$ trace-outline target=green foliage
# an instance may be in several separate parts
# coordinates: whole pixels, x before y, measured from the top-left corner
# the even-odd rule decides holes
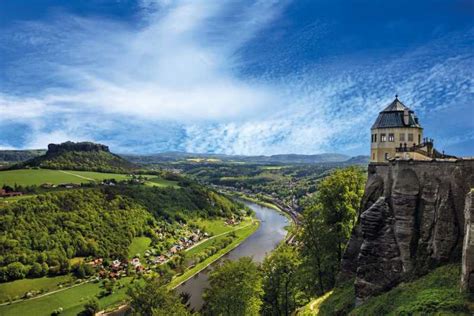
[[[99,306],[99,302],[97,298],[94,297],[90,299],[89,300],[85,305],[84,303],[85,314],[88,315],[94,315],[100,310]]]
[[[243,257],[236,261],[226,261],[220,266],[210,273],[209,280],[210,287],[205,290],[204,298],[205,302],[205,315],[223,315],[230,316],[259,315],[260,308],[262,304],[261,297],[263,293],[262,286],[262,276],[255,263],[248,257]]]
[[[184,171],[187,175],[202,182],[237,188],[242,191],[257,193],[261,195],[276,197],[290,206],[295,198],[303,202],[307,194],[315,192],[316,188],[318,182],[327,175],[329,171],[344,164],[340,163],[333,163],[298,165],[267,165],[251,163],[218,162],[208,163],[196,163],[187,161],[188,162],[182,162],[162,163],[158,166],[168,168],[177,168]]]
[[[147,208],[155,217],[185,222],[189,216],[213,217],[218,216],[228,217],[238,213],[243,206],[230,200],[227,198],[196,184],[188,184],[190,185],[177,189],[170,187],[165,188],[157,187],[135,186],[124,186],[108,187],[105,189],[108,194],[120,194],[129,197]]]
[[[426,275],[411,282],[401,284],[387,292],[369,299],[358,307],[354,307],[355,299],[354,285],[352,280],[334,289],[330,295],[319,303],[318,306],[313,306],[314,309],[319,309],[319,315],[355,315],[353,316],[377,315],[469,315],[468,300],[465,294],[459,292],[460,266],[456,264],[450,264],[438,268]]]
[[[339,270],[339,265],[352,229],[355,224],[357,213],[364,190],[365,178],[363,171],[359,168],[353,167],[338,169],[325,178],[319,183],[317,192],[311,200],[308,206],[304,211],[299,238],[302,243],[302,253],[307,283],[306,288],[308,293],[320,295],[334,286],[336,276]]]
[[[154,316],[185,316],[190,314],[178,296],[174,292],[167,290],[166,286],[159,279],[150,279],[143,285],[141,284],[137,284],[129,289],[128,294],[133,315]]]
[[[354,282],[355,281],[351,280],[334,288],[333,292],[326,299],[320,303],[319,310],[319,315],[323,316],[336,315],[347,315],[354,308],[355,304],[355,297]],[[372,314],[375,315],[382,315],[380,314]],[[365,314],[368,315],[373,315],[371,314]]]
[[[283,244],[272,252],[270,256],[266,257],[262,265],[263,277],[263,287],[264,291],[262,315],[290,315],[298,307],[298,299],[301,297],[299,271],[301,262],[298,252],[291,246]]]
[[[58,192],[45,194],[29,199],[22,200],[1,209],[0,214],[2,218],[0,229],[3,233],[0,240],[0,275],[4,281],[22,278],[27,274],[28,269],[35,269],[30,273],[35,273],[40,269],[33,263],[46,264],[49,268],[48,273],[54,275],[69,272],[69,258],[77,256],[127,257],[128,247],[133,237],[142,234],[150,224],[154,222],[152,217],[144,207],[131,200],[119,195],[106,195],[102,191],[90,189]]]
[[[365,303],[351,312],[351,315],[430,315],[436,314],[439,315],[470,315],[467,305],[467,297],[459,291],[460,269],[460,265],[452,264],[437,268],[428,274],[410,283],[404,283],[385,293],[370,299]]]
[[[46,150],[0,150],[0,162],[18,162],[25,161],[44,154]]]

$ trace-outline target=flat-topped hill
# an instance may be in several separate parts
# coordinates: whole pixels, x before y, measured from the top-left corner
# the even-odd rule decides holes
[[[37,167],[51,169],[86,170],[95,171],[123,172],[127,172],[136,168],[136,166],[123,158],[110,152],[108,146],[89,142],[81,142],[75,143],[69,141],[61,144],[49,144],[47,152],[44,155],[33,158],[25,162],[16,165],[12,168],[30,168]]]

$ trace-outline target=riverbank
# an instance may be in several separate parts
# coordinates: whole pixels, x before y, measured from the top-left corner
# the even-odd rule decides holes
[[[35,311],[35,315],[50,315],[52,311],[61,307],[63,311],[60,315],[76,315],[83,310],[83,305],[91,298],[98,295],[103,289],[100,283],[87,282],[78,284],[26,300],[22,300],[12,303],[8,303],[0,307],[0,315],[4,316],[13,315],[28,315],[30,311]],[[258,229],[259,225],[259,221],[254,218],[250,218],[236,227],[225,226],[221,227],[208,221],[204,221],[200,224],[208,225],[215,235],[206,239],[190,248],[185,251],[195,252],[200,248],[204,249],[218,239],[226,237],[231,233],[235,232],[236,236],[231,244],[222,249],[218,252],[176,278],[172,282],[177,286],[214,262],[223,255],[224,255],[236,247]],[[119,281],[123,286],[112,294],[104,297],[99,300],[100,308],[110,310],[115,306],[122,305],[126,297],[126,289],[132,279],[128,277]]]
[[[256,232],[251,235],[231,251],[225,257],[226,260],[237,260],[242,257],[251,257],[255,263],[260,263],[284,240],[288,233],[287,229],[291,222],[283,213],[278,211],[274,208],[260,205],[253,202],[244,201],[242,202],[252,209],[259,220],[260,224]],[[217,264],[215,264],[197,274],[175,289],[180,293],[187,293],[190,297],[188,302],[191,308],[195,310],[200,310],[204,303],[202,296],[209,284],[209,274]]]
[[[275,210],[282,214],[290,220],[291,226],[287,230],[288,232],[284,240],[288,244],[292,244],[296,236],[296,232],[298,228],[299,224],[299,220],[296,211],[292,210],[288,207],[288,208],[279,207],[275,201],[269,202],[267,197],[267,201],[263,201],[255,197],[252,197],[241,192],[232,191],[230,192],[225,191],[221,193],[231,196],[231,197],[240,199],[257,204],[261,206],[267,207]]]
[[[194,267],[188,270],[180,276],[176,277],[172,280],[168,286],[172,289],[176,288],[187,281],[195,275],[203,270],[237,247],[257,230],[260,224],[259,220],[254,220],[251,224],[223,234],[219,237],[227,235],[235,231],[237,238],[226,247],[222,249],[212,256],[208,258]]]

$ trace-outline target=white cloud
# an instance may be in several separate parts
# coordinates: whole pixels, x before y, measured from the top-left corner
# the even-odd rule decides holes
[[[245,78],[236,72],[243,62],[240,49],[273,21],[285,6],[287,1],[250,1],[244,9],[236,10],[234,1],[162,1],[142,0],[141,25],[134,26],[118,21],[62,16],[48,24],[27,22],[15,36],[22,46],[36,48],[35,54],[25,54],[18,63],[18,70],[13,72],[20,82],[25,78],[21,70],[37,72],[41,79],[50,82],[47,89],[34,91],[34,96],[19,97],[0,90],[0,129],[3,122],[12,121],[27,123],[31,126],[31,134],[23,147],[45,147],[48,143],[69,140],[94,140],[106,142],[121,151],[131,151],[134,147],[149,151],[184,149],[188,151],[203,152],[209,151],[237,154],[315,153],[326,151],[366,151],[369,128],[378,111],[398,93],[406,104],[425,115],[472,95],[472,55],[450,53],[447,58],[430,56],[434,48],[443,49],[439,43],[432,43],[404,55],[381,60],[374,65],[356,65],[353,60],[338,60],[339,68],[335,71],[320,64],[316,70],[310,63],[304,70],[278,77]],[[439,104],[430,104],[437,99],[443,101]],[[449,39],[442,42],[448,48]],[[252,62],[266,62],[258,59]]]

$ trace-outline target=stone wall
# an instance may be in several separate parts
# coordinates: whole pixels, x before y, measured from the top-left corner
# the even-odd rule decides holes
[[[466,196],[474,185],[474,160],[458,160],[454,161],[398,161],[369,165],[369,174],[358,223],[354,229],[343,260],[341,278],[346,279],[355,276],[355,287],[357,299],[359,303],[372,296],[388,290],[404,280],[424,274],[433,268],[443,263],[461,261],[464,232]]]

